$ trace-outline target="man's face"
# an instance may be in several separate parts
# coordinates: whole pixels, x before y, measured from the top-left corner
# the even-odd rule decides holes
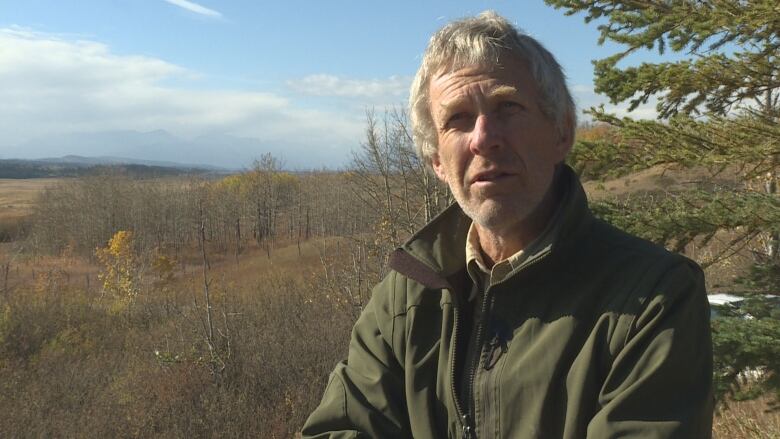
[[[524,62],[506,56],[499,66],[474,65],[452,72],[444,72],[433,77],[430,84],[430,108],[438,136],[438,150],[432,159],[433,168],[438,177],[448,184],[456,200],[467,215],[480,226],[497,231],[517,226],[538,208],[551,187],[556,164],[562,161],[571,147],[571,139],[558,133],[554,123],[543,114],[539,105],[540,95],[535,82]]]

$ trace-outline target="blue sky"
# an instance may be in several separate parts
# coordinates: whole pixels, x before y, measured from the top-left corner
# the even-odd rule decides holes
[[[107,0],[53,1],[28,0],[0,2],[0,133],[0,158],[59,156],[68,154],[133,156],[146,159],[202,162],[233,167],[248,166],[253,158],[269,150],[293,167],[339,166],[349,161],[350,151],[361,143],[366,108],[384,109],[405,104],[408,87],[430,35],[447,21],[493,8],[546,45],[564,67],[580,109],[606,101],[592,92],[592,60],[614,53],[616,46],[597,46],[597,27],[585,24],[580,16],[567,17],[538,0],[408,1],[267,1]],[[138,134],[156,133],[156,143],[137,146]],[[652,105],[638,110],[636,116],[653,116]],[[106,145],[106,136],[115,133],[118,145]],[[101,133],[100,142],[84,140],[93,133]],[[654,58],[642,53],[628,62]],[[615,106],[614,110],[623,114],[625,106]]]

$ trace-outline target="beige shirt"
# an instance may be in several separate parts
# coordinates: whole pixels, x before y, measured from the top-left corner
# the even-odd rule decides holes
[[[478,289],[484,289],[503,280],[516,268],[522,263],[524,253],[522,249],[508,258],[494,264],[492,268],[488,268],[484,261],[479,240],[478,233],[473,221],[467,234],[466,245],[466,262],[467,270],[475,287],[473,288],[469,297],[469,302],[473,299],[477,293]]]

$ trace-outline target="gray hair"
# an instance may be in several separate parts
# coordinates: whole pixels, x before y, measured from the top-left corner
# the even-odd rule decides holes
[[[503,56],[513,56],[527,63],[541,95],[540,109],[555,125],[560,135],[567,135],[573,138],[576,121],[575,105],[567,86],[565,76],[560,66],[551,53],[536,40],[516,28],[504,18],[492,11],[486,11],[478,15],[449,23],[432,36],[410,90],[410,110],[413,135],[419,157],[429,166],[438,146],[437,132],[430,110],[429,89],[431,77],[444,71],[454,71],[474,64],[498,64]]]

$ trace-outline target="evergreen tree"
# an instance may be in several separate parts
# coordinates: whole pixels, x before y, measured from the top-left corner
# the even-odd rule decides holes
[[[627,102],[632,110],[653,98],[657,99],[658,121],[619,119],[600,108],[589,110],[595,119],[616,126],[616,133],[598,140],[578,141],[570,161],[584,176],[603,178],[660,165],[709,170],[713,175],[737,175],[729,184],[703,184],[689,190],[646,194],[596,204],[593,209],[601,216],[627,230],[682,252],[690,244],[709,245],[716,251],[699,261],[706,269],[737,255],[751,257],[751,266],[722,291],[746,297],[744,305],[713,321],[713,339],[715,346],[715,378],[720,397],[727,393],[737,398],[751,397],[768,392],[780,397],[780,324],[777,301],[767,295],[780,295],[780,259],[777,254],[780,231],[780,200],[777,193],[780,159],[780,4],[773,0],[545,0],[569,15],[583,13],[586,21],[598,23],[600,45],[608,40],[622,45],[623,50],[602,60],[594,60],[595,90],[607,96],[613,104]],[[654,50],[662,55],[669,50],[685,55],[680,60],[627,66],[622,63],[629,54],[643,50]],[[714,238],[725,241],[714,247]],[[751,371],[749,380],[744,380],[745,371]]]

